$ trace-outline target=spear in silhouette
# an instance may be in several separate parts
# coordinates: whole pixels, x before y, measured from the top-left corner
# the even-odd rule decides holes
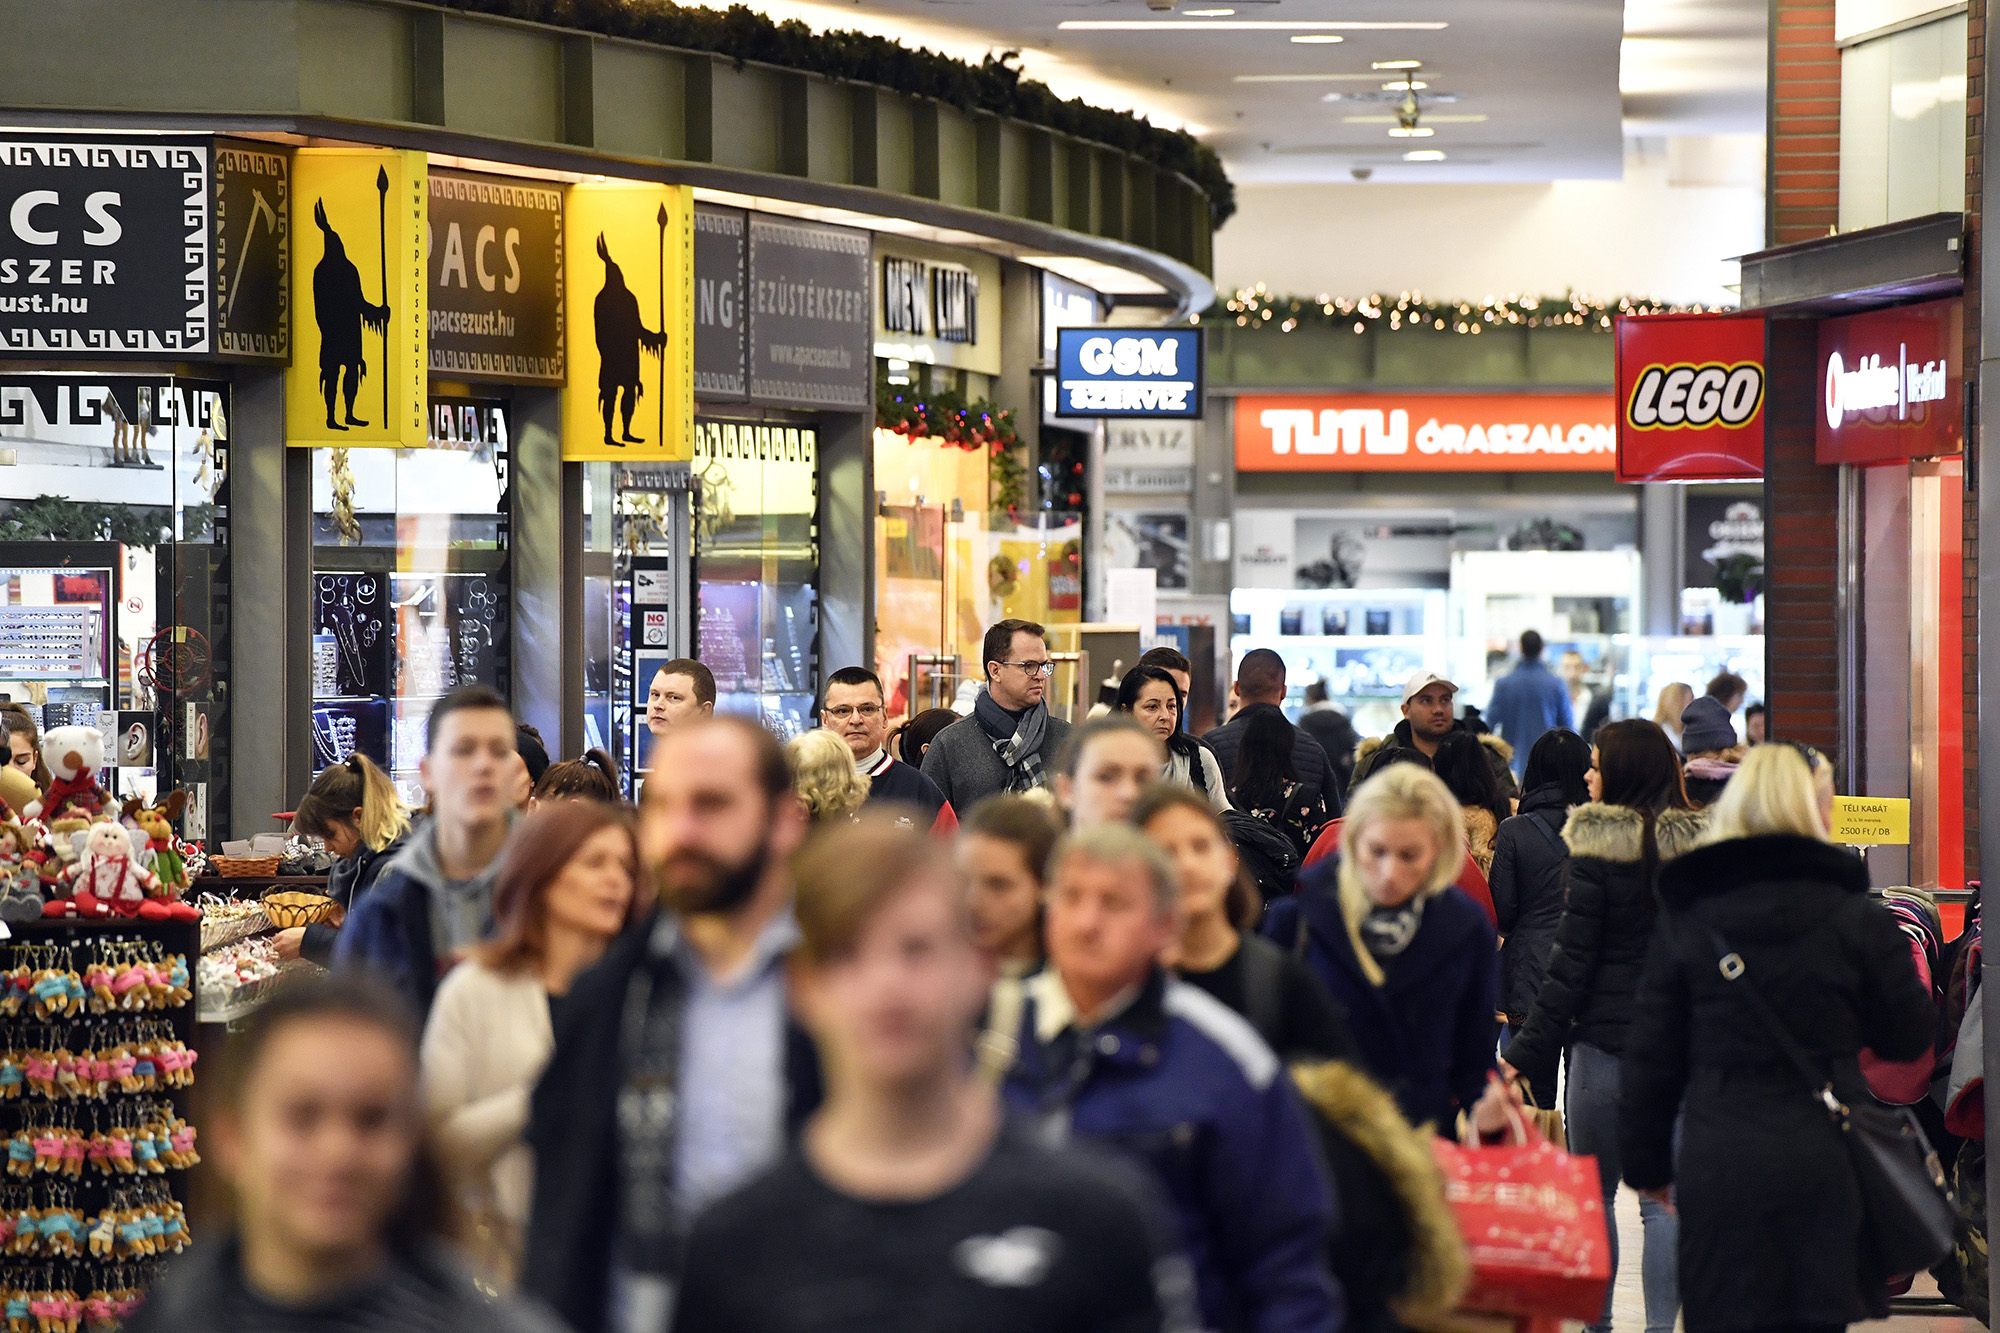
[[[665,446],[664,424],[667,325],[665,319],[664,294],[665,264],[665,233],[668,223],[668,213],[662,202],[659,206],[656,218],[659,230],[659,266],[658,289],[659,328],[661,339],[660,361],[661,365],[659,392],[657,404],[658,424],[655,439]]]
[[[382,300],[385,310],[389,305],[386,271],[386,199],[389,183],[385,167],[378,167],[377,187],[378,191],[378,239]],[[382,329],[382,361],[381,374],[382,396],[382,420],[386,428],[390,425],[389,408],[389,384],[391,373],[388,354],[388,321],[385,317]]]

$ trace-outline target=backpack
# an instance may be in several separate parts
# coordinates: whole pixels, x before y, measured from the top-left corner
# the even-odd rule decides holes
[[[1302,856],[1292,839],[1268,822],[1240,811],[1228,810],[1220,813],[1236,847],[1244,869],[1248,871],[1265,904],[1292,893],[1302,862]]]

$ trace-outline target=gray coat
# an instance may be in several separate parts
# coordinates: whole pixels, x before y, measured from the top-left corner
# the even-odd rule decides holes
[[[993,748],[992,740],[975,717],[967,716],[936,734],[925,755],[921,771],[936,784],[961,818],[981,799],[1007,791],[1008,769]],[[1046,777],[1052,782],[1056,767],[1056,759],[1070,733],[1071,725],[1051,713],[1047,720],[1043,743],[1039,752]]]

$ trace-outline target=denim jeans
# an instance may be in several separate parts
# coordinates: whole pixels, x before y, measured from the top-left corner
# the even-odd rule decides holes
[[[1618,1130],[1621,1072],[1620,1058],[1581,1041],[1571,1047],[1567,1072],[1565,1120],[1570,1152],[1598,1158],[1610,1241],[1614,1290],[1620,1254],[1614,1204],[1621,1177]],[[1647,1333],[1673,1333],[1679,1307],[1677,1275],[1677,1218],[1656,1201],[1641,1197],[1644,1241],[1642,1271]],[[1601,1320],[1590,1327],[1591,1333],[1608,1333],[1612,1323],[1613,1295],[1608,1290]]]

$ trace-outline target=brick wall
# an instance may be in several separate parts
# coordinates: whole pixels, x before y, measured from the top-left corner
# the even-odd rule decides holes
[[[1769,244],[1778,245],[1827,235],[1837,222],[1839,166],[1840,60],[1834,41],[1834,0],[1774,0],[1770,117],[1770,205],[1766,222]]]
[[[1976,443],[1979,405],[1974,387],[1980,359],[1980,324],[1981,220],[1984,59],[1983,40],[1987,0],[1971,0],[1968,13],[1968,62],[1966,163],[1965,304],[1963,365],[1968,369],[1968,445]],[[1978,493],[1968,488],[1964,496],[1962,539],[1963,706],[1965,833],[1965,872],[1968,880],[1979,878],[1980,829],[1977,765],[1978,745]]]
[[[1767,324],[1766,455],[1765,459],[1767,683],[1770,733],[1774,738],[1807,744],[1836,756],[1839,736],[1836,602],[1838,469],[1815,463],[1817,320],[1772,318]]]

